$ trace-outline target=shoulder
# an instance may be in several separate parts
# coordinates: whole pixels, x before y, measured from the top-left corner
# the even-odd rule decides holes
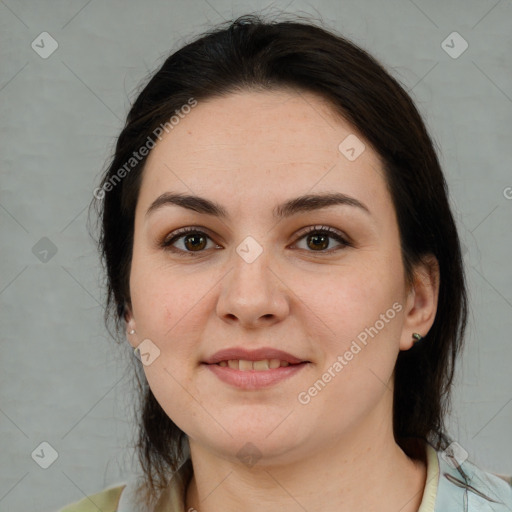
[[[121,494],[126,485],[125,484],[114,487],[111,487],[92,495],[86,497],[61,509],[59,512],[96,512],[100,510],[103,512],[116,512]]]
[[[512,488],[512,475],[503,475],[495,473],[493,473],[494,475],[502,479],[503,480]]]
[[[436,503],[436,512],[454,511],[460,504],[460,510],[466,510],[470,512],[490,511],[497,512],[512,510],[512,477],[495,474],[471,462],[467,457],[467,453],[459,449],[459,453],[449,452],[438,452],[439,468],[440,470],[438,492]]]

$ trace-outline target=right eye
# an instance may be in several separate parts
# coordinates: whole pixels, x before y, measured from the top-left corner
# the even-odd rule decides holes
[[[214,244],[210,236],[196,227],[186,227],[175,231],[168,235],[159,245],[164,249],[180,255],[194,256],[194,253],[201,253],[212,247],[208,247],[208,241],[212,242],[216,248],[221,248],[216,244]]]

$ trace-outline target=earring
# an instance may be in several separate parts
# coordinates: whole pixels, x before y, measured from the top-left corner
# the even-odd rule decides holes
[[[415,344],[423,339],[423,338],[424,337],[417,333],[413,333],[412,338],[413,336],[414,341],[412,342]]]
[[[136,333],[137,332],[133,329],[129,331],[129,334],[132,335]]]

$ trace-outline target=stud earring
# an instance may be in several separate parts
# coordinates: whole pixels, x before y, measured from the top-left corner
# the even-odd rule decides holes
[[[413,335],[412,336],[414,341],[412,342],[415,344],[423,339],[423,338],[424,337],[417,333],[413,333]]]
[[[132,328],[129,332],[130,335],[132,335],[136,333],[137,332],[133,329]]]

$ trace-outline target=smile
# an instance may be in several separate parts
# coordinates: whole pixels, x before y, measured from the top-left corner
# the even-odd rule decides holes
[[[241,360],[232,359],[218,362],[217,364],[222,367],[228,367],[232,369],[244,371],[253,370],[260,371],[264,371],[281,367],[286,367],[290,365],[289,361],[285,361],[277,359],[264,359],[255,361],[245,360],[241,359]]]
[[[202,364],[207,368],[222,382],[238,389],[250,391],[251,390],[257,390],[270,387],[296,375],[310,363],[306,362],[296,363],[292,364],[286,361],[275,359],[269,360],[248,361],[246,360],[231,360],[210,364]]]

